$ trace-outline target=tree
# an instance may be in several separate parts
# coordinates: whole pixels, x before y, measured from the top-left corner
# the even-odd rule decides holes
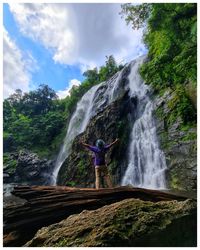
[[[83,75],[84,76],[87,78],[87,81],[93,83],[93,84],[99,82],[99,76],[97,68],[95,67],[94,69],[90,69],[84,72]]]
[[[106,65],[101,67],[99,73],[100,82],[101,81],[105,81],[107,80],[115,74],[119,69],[119,68],[115,60],[113,55],[109,55],[111,56],[106,56]]]
[[[177,99],[172,101],[177,104],[172,108],[171,116],[175,118],[180,115],[185,123],[195,121],[196,117],[196,112],[195,108],[191,102],[186,91],[188,85],[193,86],[196,93],[197,71],[197,5],[194,3],[155,3],[153,4],[146,4],[134,5],[128,4],[122,5],[122,10],[121,15],[125,18],[127,22],[132,24],[133,28],[137,29],[142,27],[146,27],[144,30],[144,41],[148,49],[148,59],[141,67],[140,71],[146,83],[150,84],[158,92],[164,89],[169,88],[173,89]]]
[[[197,55],[196,50],[197,46],[196,41],[197,33],[196,35],[197,19],[197,8],[195,3],[171,3],[173,4],[165,3],[160,4],[146,4],[134,5],[128,4],[122,5],[121,15],[126,17],[127,23],[131,23],[133,27],[137,29],[146,26],[144,33],[144,41],[149,50],[148,56],[150,60],[143,65],[141,72],[145,80],[156,88],[160,89],[160,86],[173,86],[176,84],[186,84],[190,81],[196,82],[196,67]]]
[[[135,29],[143,28],[145,25],[146,20],[149,18],[152,8],[152,4],[146,3],[137,5],[133,5],[129,3],[122,5],[121,6],[122,9],[120,13],[123,18],[124,16],[127,23],[127,24],[131,23],[134,30]]]
[[[14,94],[10,95],[8,99],[7,99],[12,105],[16,105],[18,102],[19,104],[22,98],[23,94],[21,89],[16,89]]]
[[[16,92],[8,98],[4,100],[3,107],[4,105],[4,138],[7,143],[9,150],[16,149],[23,147],[41,153],[42,149],[49,154],[52,148],[59,147],[62,142],[61,134],[66,125],[67,121],[73,113],[76,107],[77,103],[86,92],[93,86],[101,82],[101,76],[105,81],[119,70],[119,69],[113,56],[108,56],[104,67],[105,71],[105,74],[99,73],[97,68],[91,69],[84,72],[85,79],[80,86],[75,86],[71,89],[70,94],[65,99],[59,100],[56,94],[56,92],[47,85],[40,85],[38,89],[30,91],[27,93],[22,94],[22,90],[16,90]],[[10,138],[14,144],[15,147],[11,147]]]

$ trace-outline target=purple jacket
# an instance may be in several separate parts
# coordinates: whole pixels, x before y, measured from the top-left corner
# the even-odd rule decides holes
[[[108,151],[111,146],[110,145],[106,145],[106,146],[103,147],[105,148],[99,149],[98,147],[94,146],[87,146],[87,148],[93,152],[94,152],[94,164],[96,167],[96,165],[100,166],[101,165],[105,165],[105,155],[107,151]]]

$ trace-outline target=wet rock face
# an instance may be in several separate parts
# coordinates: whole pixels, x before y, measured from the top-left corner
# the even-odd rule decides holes
[[[51,160],[43,159],[44,160],[38,158],[37,154],[29,152],[30,151],[19,151],[21,152],[13,153],[11,154],[12,160],[13,158],[16,162],[16,168],[11,174],[5,170],[7,169],[5,167],[4,170],[4,183],[14,182],[15,183],[21,183],[31,185],[45,185],[49,184],[50,180],[51,173],[53,168],[53,163]]]
[[[162,97],[155,99],[155,106],[156,108],[155,113],[157,128],[157,133],[159,137],[160,141],[160,145],[165,154],[168,168],[167,173],[166,173],[168,185],[170,189],[175,189],[191,191],[195,191],[197,188],[197,134],[196,127],[192,127],[186,128],[183,125],[183,121],[179,116],[173,124],[169,126],[167,125],[163,115],[168,116],[171,112],[168,106],[168,102],[173,98],[174,93],[171,91],[166,91]]]
[[[122,175],[125,171],[127,158],[127,147],[129,142],[130,124],[130,120],[134,117],[134,113],[136,102],[135,98],[130,99],[129,92],[129,83],[128,76],[131,69],[130,65],[126,65],[123,70],[117,73],[107,81],[102,83],[96,91],[92,103],[92,107],[87,107],[90,111],[90,116],[91,118],[84,132],[75,137],[72,145],[71,152],[63,164],[59,172],[57,180],[57,184],[62,185],[84,187],[94,187],[94,183],[95,179],[94,174],[93,158],[92,154],[80,144],[81,140],[91,145],[95,145],[96,140],[101,138],[108,144],[117,138],[120,138],[120,144],[112,148],[111,148],[107,154],[106,161],[113,179],[114,184],[119,184]]]
[[[34,247],[38,246],[71,247],[139,247],[137,246],[152,247],[162,246],[169,247],[189,247],[196,246],[197,242],[196,227],[196,203],[194,200],[176,201],[166,201],[154,203],[131,198],[109,205],[103,207],[93,211],[84,211],[77,215],[73,215],[64,220],[59,223],[40,229],[31,241],[27,242],[24,246]]]
[[[83,187],[94,187],[95,178],[94,174],[93,155],[90,151],[84,148],[80,143],[82,141],[92,145],[95,145],[96,140],[100,138],[104,140],[108,144],[112,142],[117,138],[120,138],[120,143],[112,147],[109,151],[106,156],[106,162],[110,171],[112,178],[114,184],[119,184],[122,176],[124,174],[127,164],[127,151],[129,140],[130,126],[130,122],[134,115],[134,108],[136,104],[136,101],[130,99],[128,91],[126,91],[122,97],[109,105],[91,119],[84,133],[83,133],[76,137],[73,143],[71,153],[62,166],[59,173],[58,178],[57,184],[70,186],[68,185]],[[103,134],[105,137],[101,138]]]

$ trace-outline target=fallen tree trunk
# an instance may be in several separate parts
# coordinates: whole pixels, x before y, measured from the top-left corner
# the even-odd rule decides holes
[[[61,186],[16,186],[12,192],[12,194],[26,200],[25,204],[18,205],[14,205],[4,208],[4,246],[21,246],[31,239],[37,231],[40,228],[60,221],[73,214],[77,214],[84,210],[94,210],[103,206],[110,204],[129,198],[137,198],[146,201],[150,201],[154,202],[176,200],[180,201],[186,199],[186,197],[171,194],[155,190],[150,190],[138,188],[121,187],[106,189],[99,189],[99,190],[87,188],[73,188]]]

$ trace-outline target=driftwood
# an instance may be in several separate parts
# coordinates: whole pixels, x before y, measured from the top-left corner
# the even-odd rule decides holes
[[[143,200],[155,202],[173,200],[184,200],[187,198],[155,190],[150,190],[138,188],[124,187],[119,187],[107,189],[100,189],[98,190],[90,188],[73,188],[61,186],[16,186],[12,192],[12,194],[26,200],[25,204],[8,206],[4,210],[4,246],[21,246],[31,239],[37,231],[40,228],[60,221],[66,218],[70,215],[79,213],[84,210],[93,210],[118,201],[129,198],[138,198]]]

